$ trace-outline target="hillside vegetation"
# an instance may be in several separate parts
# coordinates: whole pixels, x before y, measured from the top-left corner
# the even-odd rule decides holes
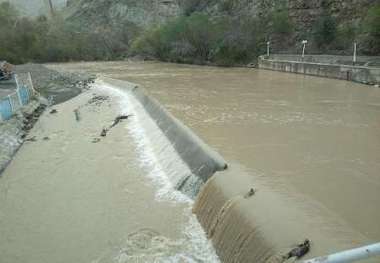
[[[15,63],[87,60],[107,60],[122,59],[129,56],[136,56],[175,62],[188,63],[228,65],[245,64],[255,60],[258,55],[265,53],[267,41],[270,41],[274,52],[300,52],[301,40],[305,39],[309,41],[308,52],[318,53],[351,54],[353,42],[357,41],[360,54],[373,55],[380,55],[380,2],[371,0],[349,0],[345,1],[327,0],[277,0],[273,1],[263,0],[138,0],[71,0],[67,9],[62,12],[57,12],[54,17],[41,16],[36,18],[22,17],[12,5],[6,2],[0,4],[0,58]]]

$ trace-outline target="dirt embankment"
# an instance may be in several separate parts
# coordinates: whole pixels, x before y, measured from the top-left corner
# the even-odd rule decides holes
[[[93,82],[94,78],[92,75],[84,74],[63,73],[49,69],[42,65],[36,64],[25,64],[16,67],[16,73],[21,73],[30,72],[33,80],[34,87],[41,96],[33,98],[30,103],[19,111],[8,121],[0,122],[0,175],[9,163],[16,152],[25,140],[29,140],[28,135],[29,130],[33,128],[34,124],[46,108],[66,101],[76,96],[88,88],[89,84]]]

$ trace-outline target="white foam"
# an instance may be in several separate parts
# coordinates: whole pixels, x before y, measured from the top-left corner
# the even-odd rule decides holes
[[[174,148],[156,124],[150,117],[143,107],[128,91],[124,91],[103,82],[99,81],[94,85],[95,88],[108,93],[112,96],[117,97],[120,107],[120,114],[132,114],[133,116],[128,123],[128,130],[134,139],[140,159],[140,164],[143,169],[147,171],[147,175],[156,187],[156,201],[169,201],[189,204],[184,212],[189,220],[183,230],[183,237],[178,240],[171,240],[161,236],[157,236],[153,237],[145,251],[139,251],[135,253],[126,253],[128,247],[134,243],[127,238],[121,249],[112,256],[114,263],[135,262],[168,262],[173,263],[186,262],[190,263],[197,262],[205,262],[216,263],[220,262],[211,243],[206,237],[205,233],[195,216],[191,211],[193,200],[174,188],[172,181],[174,176],[180,178],[192,172],[176,153]],[[160,158],[155,150],[157,144],[163,145],[158,152],[165,152],[165,158]],[[96,261],[102,263],[104,258]],[[169,162],[165,160],[172,158]]]
[[[154,139],[156,143],[160,140],[160,144],[165,146],[165,150],[168,151],[173,152],[172,157],[176,158],[175,163],[181,168],[176,171],[178,175],[186,173],[191,173],[186,164],[175,154],[175,150],[156,124],[145,111],[140,103],[127,91],[123,91],[110,85],[101,82],[96,84],[96,88],[105,90],[113,96],[118,98],[118,100],[120,107],[120,114],[132,114],[133,116],[128,123],[127,127],[135,142],[139,156],[140,166],[147,172],[147,176],[151,179],[156,187],[156,196],[157,200],[182,202],[189,203],[193,202],[191,199],[176,189],[164,170],[158,156],[155,154],[152,139]],[[143,121],[145,126],[148,126],[149,130],[152,134],[148,136],[146,128],[143,127]]]

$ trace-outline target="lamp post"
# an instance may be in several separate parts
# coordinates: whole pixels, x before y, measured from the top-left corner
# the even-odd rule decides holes
[[[303,40],[302,43],[303,45],[302,58],[304,58],[306,45],[308,42],[307,40]]]
[[[353,65],[355,65],[357,58],[357,44],[355,41],[354,43],[353,58]]]
[[[267,41],[267,56],[269,59],[270,53],[270,41]]]

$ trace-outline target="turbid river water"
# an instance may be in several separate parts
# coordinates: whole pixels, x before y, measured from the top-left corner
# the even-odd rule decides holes
[[[232,202],[225,210],[233,209],[246,211],[246,218],[255,217],[258,229],[279,248],[290,247],[289,239],[296,243],[302,238],[312,238],[313,248],[311,255],[315,256],[380,240],[380,89],[349,82],[276,72],[241,68],[220,68],[145,62],[105,62],[99,63],[74,63],[50,65],[50,67],[60,70],[89,72],[134,82],[140,84],[175,116],[183,122],[225,158],[229,164],[228,172],[217,173],[202,193],[194,210],[218,251],[226,251],[232,246],[220,232],[224,232],[231,237],[244,231],[243,225],[239,225],[243,230],[230,231],[225,224],[235,224],[237,217],[220,223],[220,229],[213,227],[212,208],[223,204],[222,199],[230,195],[243,194],[252,187],[257,191],[254,200]],[[109,206],[112,202],[113,211],[98,211],[107,214],[99,223],[104,232],[117,233],[117,238],[109,238],[111,243],[128,233],[141,229],[144,225],[170,240],[187,240],[179,229],[184,229],[191,215],[186,215],[189,204],[175,203],[156,202],[152,189],[142,187],[142,194],[134,194],[130,203],[126,203],[122,194],[108,196]],[[76,244],[91,244],[98,249],[107,241],[85,234],[99,224],[91,221],[91,213],[97,213],[97,209],[87,209],[84,202],[76,211],[83,215],[82,220],[89,220],[88,229],[79,229],[88,238]],[[241,255],[235,251],[227,255],[221,252],[222,261],[235,262],[256,262],[247,260],[258,259],[269,253],[265,245],[254,255]],[[30,209],[30,214],[18,231],[38,233],[38,221],[43,225],[43,211],[37,215]],[[104,148],[99,151],[104,158],[128,158],[128,166],[117,167],[112,170],[133,170],[135,157],[125,157],[125,146],[119,155],[103,153]],[[111,182],[132,180],[113,172],[109,173],[105,165],[103,173],[115,177]],[[32,243],[51,238],[52,232],[45,235],[24,241]],[[57,242],[67,242],[66,247],[77,243],[66,240],[71,232],[65,232]],[[207,243],[199,232],[192,248]],[[199,259],[208,262],[214,258],[212,249],[207,247],[203,253],[211,258]],[[133,204],[145,196],[153,206]],[[179,255],[186,250],[182,244],[168,256]],[[26,182],[24,190],[38,189],[38,185]],[[0,236],[0,246],[11,240],[13,235],[9,233],[6,240]],[[85,199],[80,188],[72,198]],[[60,196],[57,206],[64,209],[67,205]],[[132,207],[136,216],[121,215]],[[174,215],[185,213],[185,219],[172,220]],[[16,221],[10,217],[5,226],[2,220],[1,229]],[[56,215],[59,220],[70,217],[71,207],[63,218]],[[114,211],[118,211],[113,222],[109,221]],[[58,180],[80,180],[71,174],[70,178]],[[105,186],[97,179],[99,191]],[[162,217],[162,224],[155,221],[165,214],[168,218]],[[56,250],[56,244],[51,243],[51,251]],[[28,196],[28,202],[35,204],[32,197]],[[207,204],[211,199],[215,201],[214,205]],[[190,252],[189,259],[197,256]],[[85,172],[90,176],[94,176],[94,172]],[[83,177],[77,185],[86,181]],[[146,218],[150,218],[149,224],[145,224]],[[214,192],[224,196],[215,197]],[[29,220],[34,220],[34,224],[29,225]],[[64,191],[74,191],[71,187]],[[14,213],[22,215],[21,210]],[[145,218],[141,213],[149,214]],[[111,198],[118,198],[115,203]]]

